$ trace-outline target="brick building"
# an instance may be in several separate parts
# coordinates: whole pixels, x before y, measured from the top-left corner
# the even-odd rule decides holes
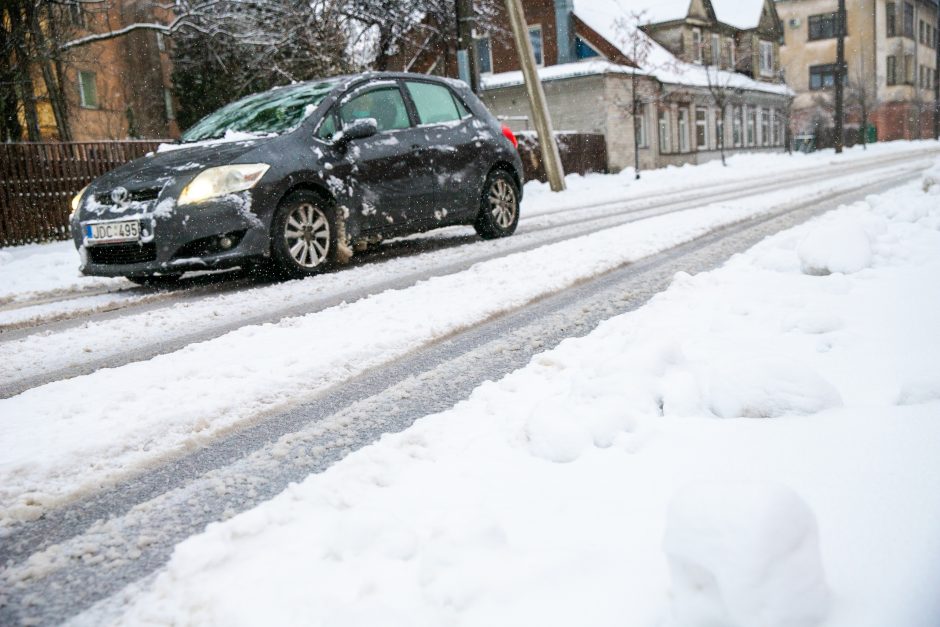
[[[931,137],[933,132],[933,110],[937,77],[937,4],[935,0],[846,0],[846,32],[845,36],[847,127],[856,128],[860,125],[860,99],[864,98],[870,111],[870,123],[878,140],[906,139]],[[832,116],[837,33],[837,0],[778,0],[776,6],[784,25],[784,42],[781,52],[787,82],[797,93],[794,103],[793,128],[796,133],[814,133],[818,128],[832,126]]]
[[[69,113],[69,127],[74,141],[135,138],[174,138],[179,136],[171,88],[171,64],[165,40],[157,32],[150,30],[140,30],[70,49],[63,67],[65,90]],[[71,40],[98,33],[114,32],[132,23],[159,23],[153,3],[147,0],[113,0],[105,11],[100,11],[95,3],[67,5]],[[58,139],[58,133],[49,103],[40,92],[36,100],[41,134],[44,139]],[[37,80],[33,83],[41,90],[42,82]]]

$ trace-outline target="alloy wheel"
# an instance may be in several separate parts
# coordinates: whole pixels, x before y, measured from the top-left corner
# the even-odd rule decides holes
[[[508,229],[514,220],[517,207],[516,194],[509,183],[501,178],[496,178],[491,185],[488,197],[490,205],[490,211],[497,225],[502,229]]]
[[[290,213],[285,223],[284,234],[289,254],[298,265],[305,268],[312,268],[318,266],[326,260],[329,253],[330,241],[330,228],[329,221],[321,209],[310,203],[299,203]]]

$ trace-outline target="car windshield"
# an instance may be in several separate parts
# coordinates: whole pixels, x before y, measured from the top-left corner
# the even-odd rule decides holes
[[[222,138],[231,133],[239,133],[265,135],[270,134],[279,134],[295,129],[337,84],[339,80],[332,80],[285,87],[249,96],[225,106],[199,121],[183,134],[181,141],[185,143]]]

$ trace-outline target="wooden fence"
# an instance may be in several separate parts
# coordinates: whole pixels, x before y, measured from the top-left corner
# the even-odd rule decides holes
[[[154,150],[162,142],[158,140],[43,143],[0,143],[0,247],[69,238],[68,221],[71,198],[93,179],[129,161]]]
[[[607,153],[605,137],[601,134],[562,132],[555,132],[563,167],[566,174],[585,174],[591,172],[607,172]],[[547,177],[542,161],[537,135],[529,130],[517,133],[520,154],[522,158],[526,180],[534,180],[547,181]]]

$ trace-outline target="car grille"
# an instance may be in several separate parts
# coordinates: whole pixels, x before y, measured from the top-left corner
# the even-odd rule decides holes
[[[95,264],[118,265],[156,261],[156,245],[152,242],[143,244],[131,243],[88,246],[87,249],[90,261]]]
[[[159,197],[160,188],[152,188],[150,189],[143,189],[130,191],[128,197],[128,201],[133,202],[145,202],[155,200]],[[99,193],[95,195],[96,202],[102,205],[113,205],[115,204],[111,198],[111,192]]]

